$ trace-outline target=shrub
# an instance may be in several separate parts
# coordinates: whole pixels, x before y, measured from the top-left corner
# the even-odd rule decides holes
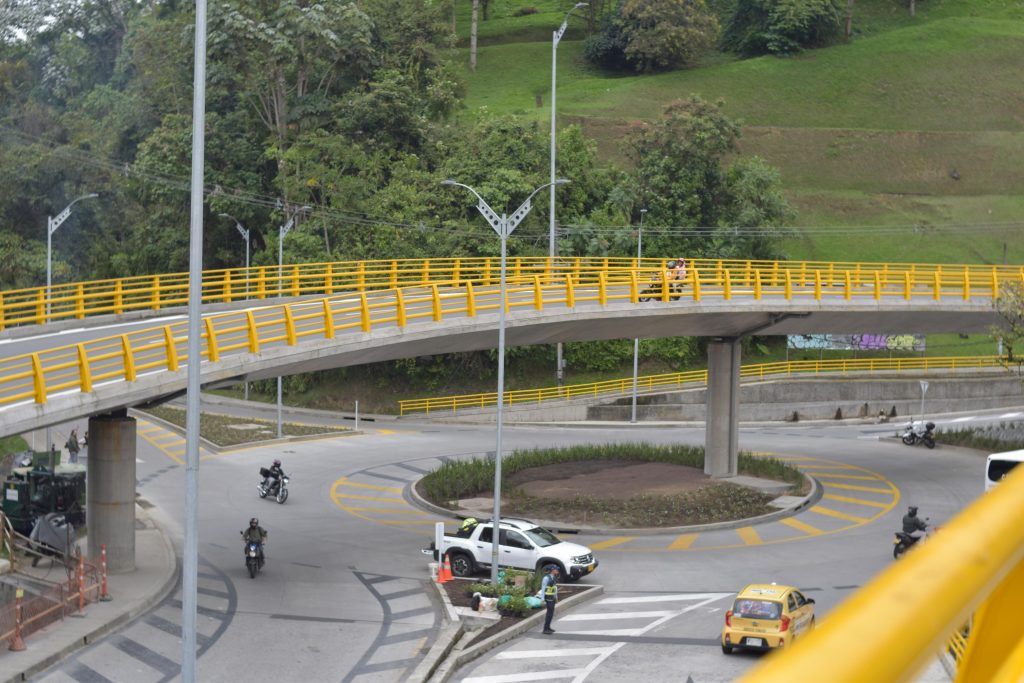
[[[520,17],[538,13],[539,11],[536,7],[530,6],[523,6],[516,9],[512,12],[512,17]]]
[[[735,10],[727,26],[722,44],[728,49],[744,55],[777,54],[790,54],[806,48],[823,46],[832,41],[840,32],[842,16],[841,0],[738,0]]]

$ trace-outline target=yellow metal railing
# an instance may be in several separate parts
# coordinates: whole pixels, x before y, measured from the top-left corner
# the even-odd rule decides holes
[[[1019,268],[986,268],[981,270],[943,271],[941,266],[902,266],[903,270],[876,271],[808,268],[806,263],[712,261],[691,263],[684,285],[676,292],[663,277],[650,281],[651,270],[634,269],[630,259],[579,259],[553,263],[545,259],[515,259],[510,269],[505,308],[541,311],[547,306],[639,304],[642,297],[668,303],[678,296],[697,302],[707,299],[792,301],[868,299],[941,299],[954,296],[959,301],[990,301],[1007,282],[1021,282]],[[213,363],[231,354],[254,354],[273,346],[293,346],[309,338],[332,339],[341,331],[366,332],[385,326],[401,328],[416,320],[439,322],[448,316],[469,317],[499,309],[499,294],[492,260],[479,260],[468,275],[460,261],[449,261],[443,270],[427,262],[403,262],[407,273],[419,268],[415,286],[386,288],[384,280],[375,280],[381,289],[366,291],[353,290],[329,297],[262,306],[208,316],[204,320],[202,356]],[[0,406],[27,401],[43,404],[52,393],[71,391],[91,392],[100,382],[133,381],[144,373],[175,371],[186,361],[186,321],[171,324],[0,359]],[[356,264],[350,270],[364,276],[373,269]],[[438,271],[440,280],[424,282]],[[289,293],[302,293],[301,284]]]
[[[971,617],[971,627],[958,662],[957,683],[1020,683],[1024,678],[1024,631],[1019,623],[1024,605],[1024,500],[1024,468],[1016,468],[1003,482],[981,497],[929,539],[921,543],[828,614],[821,624],[787,651],[768,657],[741,679],[742,683],[790,683],[794,681],[827,681],[831,683],[911,682]]]
[[[848,372],[883,372],[887,371],[964,369],[1006,366],[1006,358],[999,356],[967,356],[955,357],[870,358],[788,361],[741,365],[740,378],[768,378],[800,374],[843,373]],[[504,405],[539,403],[546,401],[631,394],[633,385],[632,377],[597,382],[531,389],[505,391]],[[399,401],[400,415],[446,411],[456,412],[461,408],[480,408],[496,405],[497,392],[464,395],[411,399]],[[683,372],[643,376],[637,378],[637,392],[674,389],[707,384],[707,369]]]
[[[699,300],[703,287],[713,287],[727,299],[752,294],[756,297],[762,287],[779,288],[798,296],[876,297],[904,293],[909,299],[915,289],[930,289],[933,297],[958,296],[968,300],[974,292],[997,293],[1000,282],[1024,282],[1024,266],[933,265],[890,263],[727,260],[694,259],[688,263],[687,282],[692,288],[687,295]],[[227,303],[245,300],[392,289],[426,283],[488,286],[498,283],[499,260],[491,258],[443,258],[298,264],[204,271],[202,299],[204,303]],[[49,297],[45,287],[0,291],[0,330],[11,327],[142,310],[158,310],[188,304],[188,273],[174,273],[52,285]],[[508,274],[513,281],[539,277],[542,285],[561,283],[569,276],[576,283],[595,282],[602,271],[609,277],[639,269],[639,287],[646,287],[650,276],[660,271],[665,259],[524,257],[509,259]],[[666,282],[658,295],[667,300],[670,295]]]

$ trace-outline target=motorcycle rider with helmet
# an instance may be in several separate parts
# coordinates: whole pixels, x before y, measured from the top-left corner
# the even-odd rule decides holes
[[[248,549],[248,543],[253,542],[257,543],[259,561],[261,568],[264,563],[265,558],[264,553],[264,548],[267,537],[267,531],[260,526],[257,518],[254,517],[250,519],[248,528],[240,532],[243,537],[245,545],[243,549],[244,555]]]
[[[926,522],[917,516],[918,510],[918,506],[909,506],[907,514],[902,517],[903,534],[907,534],[915,542],[921,537],[914,534],[919,531],[925,531],[928,526]]]
[[[280,459],[274,459],[272,465],[268,470],[268,475],[264,481],[264,487],[270,495],[275,495],[280,482],[285,475],[282,468]]]

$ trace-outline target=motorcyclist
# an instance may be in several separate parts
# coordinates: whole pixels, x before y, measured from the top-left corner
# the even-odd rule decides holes
[[[670,279],[680,283],[686,279],[686,262],[684,258],[679,258],[674,261],[674,265],[671,266],[671,275]]]
[[[260,526],[257,518],[254,517],[250,519],[248,528],[240,532],[243,537],[245,545],[243,549],[245,554],[248,550],[248,543],[253,542],[258,543],[258,549],[260,565],[262,566],[265,558],[264,553],[264,548],[267,537],[267,531]]]
[[[907,514],[903,516],[902,520],[903,532],[908,535],[916,541],[921,537],[915,535],[916,532],[926,530],[928,526],[926,522],[917,516],[918,510],[917,506],[909,506]]]
[[[285,475],[281,466],[281,459],[274,459],[272,465],[268,470],[268,475],[264,481],[264,488],[270,493],[275,494],[279,483]]]
[[[468,538],[472,535],[473,531],[478,524],[479,523],[477,519],[472,517],[466,517],[463,521],[456,535],[457,537],[464,538]]]

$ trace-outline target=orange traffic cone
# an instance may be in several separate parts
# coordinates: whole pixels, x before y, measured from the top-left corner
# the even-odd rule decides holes
[[[449,556],[446,552],[444,556],[443,563],[439,570],[439,583],[445,583],[452,580],[453,578],[450,565]]]

